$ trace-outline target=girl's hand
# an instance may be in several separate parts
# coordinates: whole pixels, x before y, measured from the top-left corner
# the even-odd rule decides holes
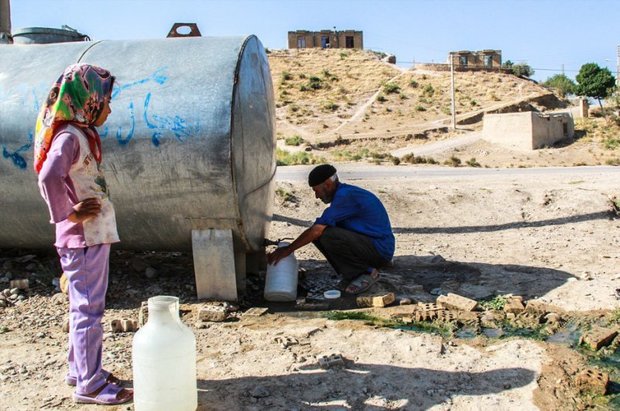
[[[74,212],[70,214],[67,219],[74,223],[81,223],[89,219],[97,216],[101,211],[101,204],[98,198],[88,198],[76,204],[73,208]]]

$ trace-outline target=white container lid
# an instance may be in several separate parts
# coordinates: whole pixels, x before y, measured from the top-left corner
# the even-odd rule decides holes
[[[335,299],[340,298],[341,294],[342,293],[338,290],[329,290],[324,292],[324,297],[327,299]]]

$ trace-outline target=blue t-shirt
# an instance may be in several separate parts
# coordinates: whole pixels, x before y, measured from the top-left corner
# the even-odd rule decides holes
[[[349,184],[339,183],[330,205],[319,218],[315,219],[315,224],[334,226],[362,234],[371,238],[378,252],[388,261],[393,258],[395,247],[395,240],[388,215],[385,208],[376,195],[364,189]]]

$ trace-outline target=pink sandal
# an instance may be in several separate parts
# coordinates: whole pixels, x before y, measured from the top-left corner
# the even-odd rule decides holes
[[[106,405],[116,405],[125,403],[131,401],[133,398],[133,391],[126,389],[114,384],[107,383],[95,394],[90,394],[92,395],[73,393],[73,398],[75,403]],[[128,396],[121,395],[123,392],[128,393]]]

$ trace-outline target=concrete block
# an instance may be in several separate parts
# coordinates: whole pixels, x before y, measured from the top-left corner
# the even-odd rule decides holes
[[[577,374],[575,378],[575,385],[579,390],[581,392],[588,392],[597,395],[604,395],[606,394],[609,381],[609,375],[600,371],[591,369],[586,369]]]
[[[614,338],[618,335],[618,331],[614,329],[605,328],[596,326],[592,328],[589,332],[582,336],[582,342],[589,346],[593,350],[598,350],[603,347],[611,344]]]
[[[199,320],[202,321],[221,322],[226,320],[227,316],[227,312],[225,307],[221,306],[209,305],[205,305],[200,308],[199,313]]]
[[[490,328],[495,329],[500,328],[500,324],[504,321],[507,315],[500,311],[486,311],[481,315],[480,320],[480,325],[485,328]]]
[[[444,308],[448,309],[452,309],[466,311],[472,311],[476,309],[478,305],[477,301],[452,293],[448,293],[447,295],[442,295],[437,298],[437,304]]]
[[[477,323],[479,319],[478,313],[470,311],[458,311],[454,313],[456,317],[459,321],[470,323]]]
[[[236,301],[238,297],[235,264],[235,260],[241,261],[235,254],[232,233],[231,229],[207,229],[203,230],[192,230],[192,244],[197,295],[199,299],[209,298],[230,301]]]
[[[377,307],[381,308],[393,303],[395,300],[395,294],[391,292],[383,295],[360,296],[356,298],[356,302],[358,307]]]

